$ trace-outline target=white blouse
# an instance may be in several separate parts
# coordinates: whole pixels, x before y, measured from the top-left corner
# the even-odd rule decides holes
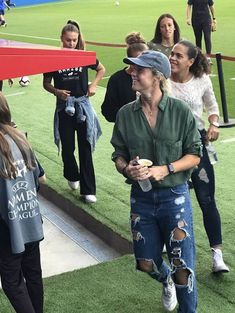
[[[192,77],[189,81],[185,83],[181,83],[175,82],[170,79],[170,90],[169,94],[173,97],[184,101],[188,104],[192,111],[197,121],[198,125],[198,129],[201,130],[205,128],[205,123],[203,120],[202,116],[204,109],[207,113],[208,117],[214,114],[219,115],[219,111],[218,104],[216,100],[211,81],[208,75],[204,74],[201,78]]]

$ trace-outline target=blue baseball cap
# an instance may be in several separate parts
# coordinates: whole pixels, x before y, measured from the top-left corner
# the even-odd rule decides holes
[[[126,58],[123,59],[123,62],[127,64],[133,65],[137,65],[141,67],[147,68],[151,68],[155,69],[163,74],[163,75],[166,79],[170,77],[171,71],[169,59],[168,60],[167,56],[160,52],[152,50],[147,50],[142,53],[142,54],[135,58],[130,57]]]

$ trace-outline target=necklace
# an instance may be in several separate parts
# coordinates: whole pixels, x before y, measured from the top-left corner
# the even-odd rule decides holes
[[[149,109],[145,108],[142,108],[147,120],[151,127],[155,127],[157,115],[158,113],[158,109],[154,110]]]

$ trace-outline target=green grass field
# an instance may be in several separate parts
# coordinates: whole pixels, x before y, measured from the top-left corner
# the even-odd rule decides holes
[[[21,88],[15,79],[15,85],[10,89],[5,82],[4,91],[12,110],[14,120],[19,128],[28,132],[29,139],[46,171],[49,186],[84,209],[96,218],[126,238],[130,240],[129,227],[129,187],[124,184],[124,179],[117,173],[111,159],[112,148],[109,142],[113,127],[101,117],[100,108],[104,95],[107,79],[103,81],[92,101],[102,124],[103,134],[94,153],[94,158],[97,182],[97,194],[98,202],[94,205],[85,205],[79,199],[79,194],[68,189],[67,184],[62,175],[62,162],[53,143],[52,126],[55,98],[42,89],[42,75],[31,76],[31,85],[26,88]],[[123,43],[125,35],[132,30],[140,30],[148,40],[152,38],[157,17],[164,12],[169,12],[175,16],[181,27],[182,37],[194,40],[192,30],[185,25],[185,1],[167,0],[149,0],[143,1],[121,0],[121,5],[116,7],[113,0],[76,0],[24,8],[16,8],[5,14],[9,27],[0,29],[0,38],[59,46],[60,30],[68,19],[75,19],[79,21],[86,40],[100,42]],[[133,269],[133,256],[126,256],[117,260],[71,273],[45,279],[45,313],[53,313],[106,313],[162,312],[160,301],[160,289],[153,280],[142,274],[136,274]],[[216,144],[219,160],[215,167],[216,175],[216,196],[222,219],[224,243],[224,257],[231,270],[230,274],[222,276],[215,276],[210,273],[211,257],[207,240],[202,221],[202,216],[192,191],[197,249],[197,275],[199,294],[199,313],[235,313],[235,301],[234,292],[235,284],[234,263],[235,257],[233,236],[235,227],[234,217],[235,213],[235,195],[234,190],[235,164],[233,155],[235,147],[235,128],[221,129],[221,136]],[[216,15],[218,22],[218,30],[213,36],[213,52],[221,51],[224,55],[235,56],[234,25],[233,15],[235,4],[233,0],[216,2]],[[107,69],[106,76],[123,67],[122,59],[125,55],[125,50],[121,48],[98,47],[90,45],[87,50],[95,50],[99,58]],[[234,91],[235,81],[229,79],[235,76],[235,63],[223,61],[229,116],[235,118]],[[4,296],[0,292],[0,313],[13,312]],[[213,83],[220,103],[217,77],[212,77]],[[213,71],[216,75],[216,65]]]
[[[168,12],[175,16],[181,29],[181,37],[189,40],[194,41],[194,37],[192,28],[187,26],[185,20],[186,0],[148,0],[144,1],[126,0],[122,0],[120,6],[115,6],[115,0],[81,0],[69,1],[60,2],[29,7],[19,7],[7,12],[6,17],[8,24],[7,28],[0,28],[0,38],[59,46],[60,31],[68,19],[74,19],[79,22],[86,41],[116,43],[124,43],[124,39],[126,34],[134,30],[141,31],[147,40],[151,40],[153,36],[157,17],[163,13]],[[221,1],[215,4],[216,14],[218,25],[218,31],[212,34],[213,49],[213,53],[220,52],[225,55],[235,56],[235,28],[230,26],[234,24],[232,11],[235,12],[235,2],[232,0],[227,0],[222,3]],[[125,48],[100,47],[92,45],[88,45],[86,49],[96,51],[99,58],[106,68],[106,77],[110,76],[113,72],[123,67],[122,59],[125,55]],[[235,117],[234,92],[234,88],[235,80],[231,81],[230,78],[235,77],[235,62],[226,61],[224,64],[224,74],[229,115]],[[220,103],[220,96],[218,86],[218,80],[215,76],[213,79],[217,96]],[[100,84],[105,87],[108,79],[104,79]],[[213,71],[216,75],[216,66],[214,61]]]

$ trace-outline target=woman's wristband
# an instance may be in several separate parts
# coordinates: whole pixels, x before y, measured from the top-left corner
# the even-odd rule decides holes
[[[58,89],[55,88],[53,92],[53,93],[56,97],[58,94]]]
[[[128,178],[128,176],[126,172],[126,168],[127,168],[129,164],[126,164],[123,168],[121,172],[124,177],[127,178]]]

